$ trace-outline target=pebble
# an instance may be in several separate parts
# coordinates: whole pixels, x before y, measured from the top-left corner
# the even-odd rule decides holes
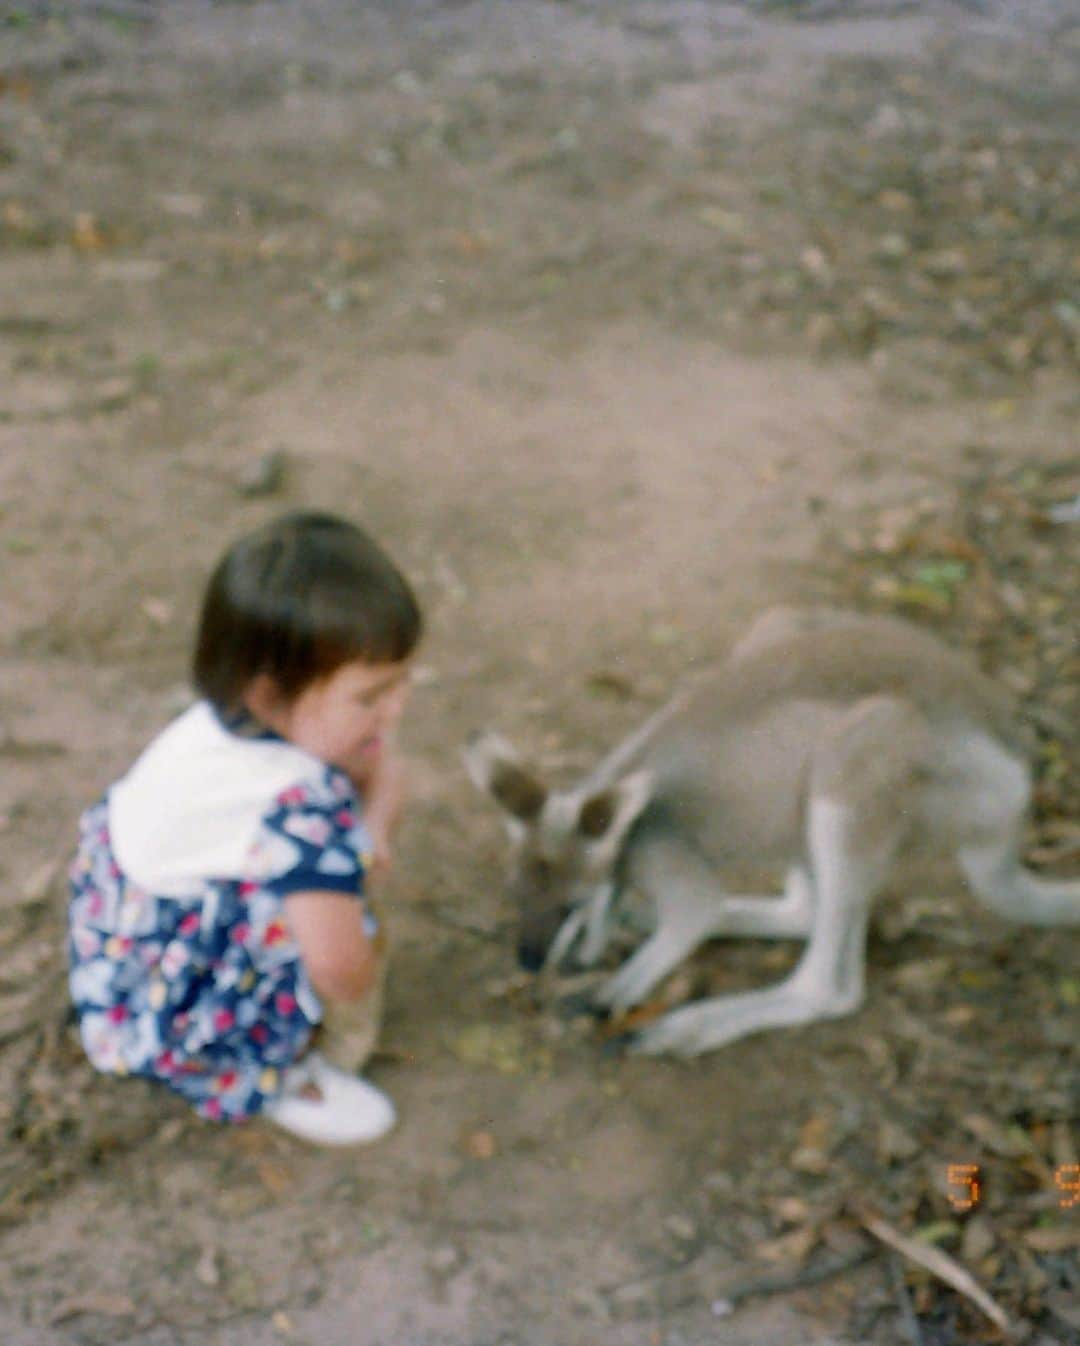
[[[638,1282],[632,1282],[616,1288],[611,1295],[611,1308],[617,1316],[627,1318],[643,1317],[654,1297],[648,1286]]]
[[[242,470],[236,481],[237,490],[244,496],[255,497],[274,493],[283,483],[287,459],[285,451],[279,447],[268,451]]]
[[[203,1285],[209,1287],[215,1287],[219,1284],[221,1279],[218,1258],[218,1250],[212,1245],[207,1245],[202,1251],[194,1270],[195,1278]]]
[[[607,1301],[601,1293],[588,1287],[580,1287],[571,1293],[570,1300],[571,1306],[579,1312],[604,1322],[610,1321],[611,1311]]]
[[[429,1269],[438,1276],[450,1276],[462,1266],[465,1260],[463,1252],[450,1244],[433,1250],[428,1262]]]
[[[21,897],[24,902],[33,903],[43,900],[51,890],[53,883],[60,871],[60,862],[51,860],[39,865],[22,885]]]
[[[687,1216],[680,1214],[672,1214],[664,1219],[663,1226],[664,1231],[678,1242],[686,1244],[692,1243],[698,1238],[698,1230],[696,1224]]]

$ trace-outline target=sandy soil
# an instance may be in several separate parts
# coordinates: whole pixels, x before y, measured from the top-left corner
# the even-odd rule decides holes
[[[414,801],[385,894],[396,948],[384,1053],[372,1072],[401,1108],[397,1133],[359,1154],[317,1153],[255,1126],[228,1133],[202,1126],[165,1095],[90,1077],[63,1040],[21,1057],[3,1032],[4,1191],[25,1193],[3,1236],[0,1334],[6,1346],[112,1342],[353,1346],[798,1346],[907,1340],[896,1270],[840,1208],[854,1193],[888,1206],[901,1170],[937,1171],[976,1152],[966,1115],[1002,1104],[998,1120],[1076,1134],[1076,935],[1011,933],[966,901],[951,870],[922,875],[892,901],[931,897],[963,975],[917,984],[902,968],[940,954],[934,922],[871,947],[870,1003],[855,1019],[746,1042],[690,1065],[615,1056],[587,1021],[557,1019],[515,982],[497,821],[466,782],[458,751],[470,728],[499,727],[561,780],[584,767],[773,600],[837,594],[825,551],[871,521],[944,506],[973,472],[1075,492],[1077,272],[1066,238],[1076,196],[1077,31],[1063,3],[550,3],[28,3],[0,5],[0,871],[12,912],[48,894],[29,935],[3,944],[8,992],[52,968],[64,863],[76,815],[184,702],[187,652],[199,586],[224,543],[287,505],[340,508],[372,526],[415,580],[430,622],[407,733]],[[726,1318],[719,1301],[752,1276],[816,1263],[777,1240],[820,1208],[815,1254],[868,1259],[816,1286],[747,1298]],[[963,1050],[936,1094],[922,1094],[913,1037],[970,1000],[965,1042],[983,1064],[965,1081]],[[926,1342],[997,1340],[979,1315],[912,1282]],[[717,950],[718,974],[769,980],[792,951]],[[1024,1281],[1009,1308],[1035,1322],[1033,1339],[1076,1341],[1064,1317],[1039,1317]],[[883,1118],[911,1118],[915,1151],[881,1155]],[[826,1117],[835,1167],[806,1165],[807,1127]],[[1061,530],[1038,535],[1046,575],[1076,563]],[[261,495],[244,484],[278,450],[283,479]],[[917,1219],[948,1218],[944,1194],[926,1189]],[[1020,1163],[989,1146],[990,1169]]]

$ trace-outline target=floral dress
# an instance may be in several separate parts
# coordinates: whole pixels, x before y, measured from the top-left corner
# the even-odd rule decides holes
[[[107,797],[83,814],[79,848],[70,872],[69,940],[70,985],[85,1049],[93,1065],[102,1072],[159,1079],[190,1102],[201,1116],[214,1120],[241,1120],[256,1113],[281,1090],[283,1071],[303,1053],[323,1013],[284,918],[284,897],[305,890],[333,890],[361,899],[370,841],[361,821],[355,790],[345,773],[328,766],[321,779],[306,780],[277,794],[254,835],[246,878],[205,881],[199,893],[182,897],[159,896],[129,881],[114,857]],[[365,930],[374,935],[374,918],[365,910]]]

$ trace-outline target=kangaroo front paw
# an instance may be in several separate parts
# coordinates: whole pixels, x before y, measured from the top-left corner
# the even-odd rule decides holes
[[[658,933],[646,942],[597,992],[597,1005],[614,1013],[624,1012],[641,1003],[651,991],[694,950],[700,937],[676,939],[665,933]]]
[[[640,969],[636,970],[628,963],[597,989],[594,1002],[598,1010],[615,1014],[624,1013],[642,1000],[652,985],[651,979]]]

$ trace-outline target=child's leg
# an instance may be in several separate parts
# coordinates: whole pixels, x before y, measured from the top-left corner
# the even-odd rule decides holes
[[[388,954],[384,927],[380,926],[374,941],[376,968],[373,984],[362,999],[351,1003],[325,1001],[323,1008],[323,1019],[316,1046],[326,1060],[340,1069],[350,1072],[359,1071],[375,1049],[381,1025]]]

